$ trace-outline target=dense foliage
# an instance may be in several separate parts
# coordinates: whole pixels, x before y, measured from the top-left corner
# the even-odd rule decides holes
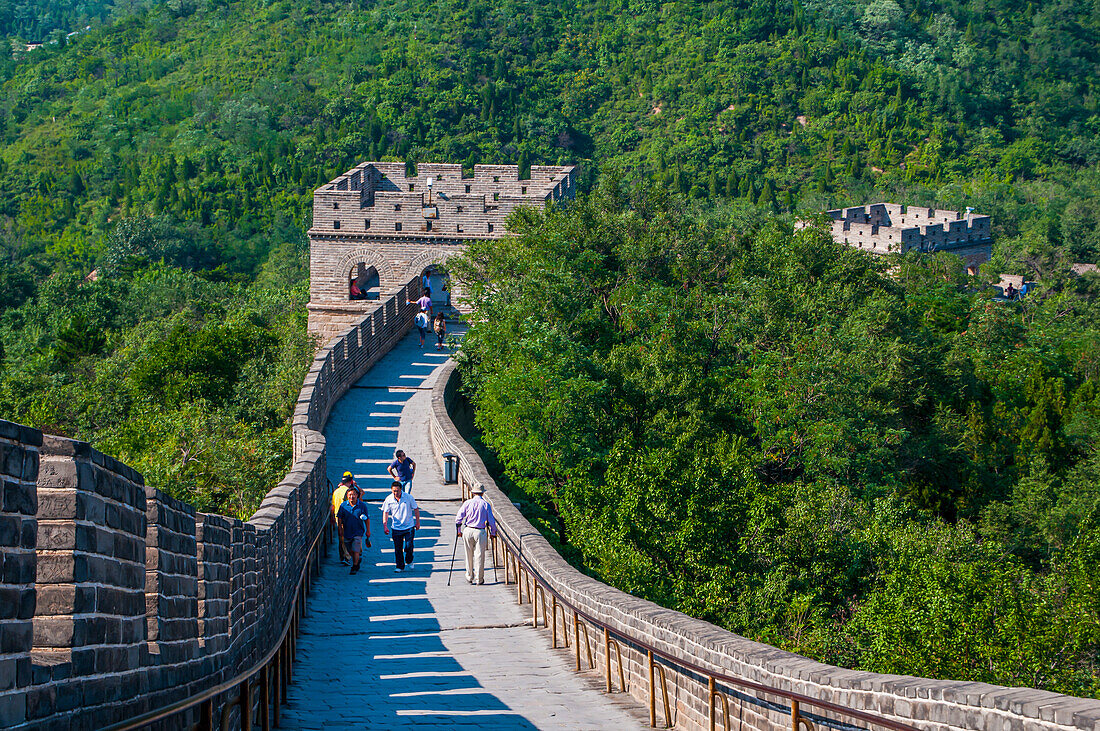
[[[740,633],[832,662],[880,671],[1048,688],[1074,694],[1096,694],[1100,572],[1100,375],[1094,366],[1100,340],[1095,281],[1051,284],[1024,303],[1003,303],[970,286],[957,258],[944,254],[887,261],[833,243],[828,233],[732,212],[691,216],[645,192],[632,199],[610,185],[571,211],[516,214],[516,239],[473,244],[458,272],[471,284],[477,313],[463,349],[463,369],[485,443],[497,453],[509,477],[558,518],[559,539],[578,549],[588,570],[625,590],[720,624]]]
[[[1093,426],[1097,351],[1091,282],[1068,277],[1068,262],[1096,263],[1100,252],[1099,12],[1095,0],[1041,0],[1021,8],[1005,0],[758,0],[700,2],[645,0],[395,0],[385,3],[302,0],[169,0],[163,4],[9,0],[0,4],[0,29],[17,52],[0,58],[0,416],[91,439],[183,497],[244,515],[287,466],[289,410],[311,349],[304,335],[304,239],[312,188],[363,159],[582,164],[586,189],[603,169],[631,182],[646,180],[709,213],[688,215],[645,197],[632,208],[610,193],[568,217],[522,218],[520,239],[475,250],[484,309],[467,363],[486,432],[521,489],[544,497],[568,546],[609,581],[759,637],[839,662],[904,672],[967,676],[1095,694],[1095,540]],[[1040,279],[1046,294],[1013,310],[973,294],[951,258],[901,262],[897,278],[885,277],[879,264],[768,222],[773,215],[877,199],[975,208],[992,215],[999,244],[986,276],[1009,271]],[[507,388],[546,395],[551,405],[507,397]],[[514,295],[513,310],[487,296],[494,288]],[[56,40],[28,53],[20,41]],[[512,343],[494,322],[522,333]],[[479,365],[496,356],[500,375]]]

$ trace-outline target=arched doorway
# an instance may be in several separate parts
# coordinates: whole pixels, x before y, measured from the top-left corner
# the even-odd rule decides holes
[[[433,264],[424,269],[421,274],[421,282],[422,288],[426,287],[430,288],[433,307],[436,312],[442,311],[450,306],[451,298],[449,276],[445,269],[440,264]]]
[[[349,300],[377,300],[380,296],[380,278],[376,269],[372,266],[368,266],[361,261],[352,268],[349,275],[348,296]]]

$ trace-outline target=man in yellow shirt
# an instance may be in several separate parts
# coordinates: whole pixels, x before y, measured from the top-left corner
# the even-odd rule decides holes
[[[344,543],[343,531],[341,523],[337,519],[337,515],[340,507],[346,499],[346,494],[349,489],[354,490],[360,498],[362,495],[362,491],[354,480],[351,471],[345,471],[340,482],[334,490],[332,494],[332,506],[331,519],[336,526],[339,536],[339,540],[341,563],[348,566],[349,558]]]

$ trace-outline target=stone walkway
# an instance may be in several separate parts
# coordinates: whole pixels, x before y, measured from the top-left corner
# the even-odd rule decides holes
[[[332,548],[309,603],[309,615],[302,621],[298,655],[281,726],[287,729],[484,727],[494,729],[634,729],[648,726],[644,711],[624,696],[603,694],[601,677],[574,673],[571,656],[551,648],[547,631],[531,629],[528,605],[516,606],[513,592],[487,568],[485,587],[469,586],[464,579],[461,556],[457,557],[450,587],[446,582],[454,541],[453,518],[460,504],[456,486],[445,486],[431,454],[428,432],[430,397],[425,382],[448,357],[434,349],[434,339],[420,348],[414,331],[361,379],[335,407],[326,428],[329,477],[335,485],[345,469],[353,472],[369,503],[372,548],[365,551],[361,572],[351,577]],[[382,532],[380,504],[392,479],[385,472],[397,444],[418,463],[413,492],[421,510],[421,528],[416,535],[415,569],[401,574],[394,573],[393,545]]]

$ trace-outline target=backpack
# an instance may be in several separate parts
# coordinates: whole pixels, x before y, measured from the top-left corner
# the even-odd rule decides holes
[[[417,326],[421,328],[425,328],[428,326],[429,322],[427,314],[424,312],[420,312],[415,317],[414,321]]]

